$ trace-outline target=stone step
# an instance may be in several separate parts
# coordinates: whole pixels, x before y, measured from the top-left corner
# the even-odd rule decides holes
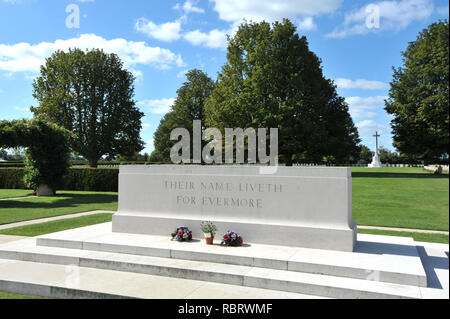
[[[49,298],[72,299],[116,299],[129,298],[152,299],[177,299],[181,300],[188,299],[250,299],[257,300],[264,299],[317,299],[321,297],[294,293],[225,284],[211,283],[186,279],[174,278],[90,268],[10,260],[0,260],[0,291],[4,292]]]
[[[416,247],[412,239],[395,237],[366,235],[360,235],[354,253],[347,252],[255,244],[231,248],[218,245],[208,246],[201,240],[185,243],[172,242],[167,237],[157,236],[115,233],[111,233],[111,223],[101,224],[42,236],[37,238],[38,246],[54,247],[126,254],[208,262],[273,269],[360,279],[366,279],[383,282],[425,287],[427,283],[426,276]]]
[[[335,298],[421,298],[421,292],[419,287],[366,280],[281,270],[198,261],[182,260],[170,258],[142,256],[73,249],[36,246],[35,239],[31,238],[0,246],[0,258],[2,259],[54,264],[97,269],[112,270],[139,274],[143,274],[210,282],[265,289]]]

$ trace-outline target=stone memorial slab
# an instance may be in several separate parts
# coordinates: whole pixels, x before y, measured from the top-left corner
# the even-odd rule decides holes
[[[218,236],[231,229],[243,235],[245,242],[347,251],[353,251],[356,239],[356,225],[352,218],[352,185],[351,168],[288,167],[279,167],[270,174],[266,174],[267,167],[251,166],[203,166],[164,165],[160,166],[121,166],[119,177],[119,210],[113,217],[113,232],[158,235],[168,235],[179,226],[189,227],[198,239],[202,236],[199,226],[201,221],[213,221],[219,228]]]

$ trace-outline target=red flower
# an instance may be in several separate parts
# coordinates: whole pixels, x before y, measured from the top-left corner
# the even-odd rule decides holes
[[[183,235],[183,231],[181,230],[179,230],[178,233],[178,235]]]
[[[241,236],[239,236],[238,239],[237,239],[240,244],[244,243],[243,242],[243,240]]]
[[[224,237],[225,242],[226,241],[228,241],[230,237],[227,235]]]

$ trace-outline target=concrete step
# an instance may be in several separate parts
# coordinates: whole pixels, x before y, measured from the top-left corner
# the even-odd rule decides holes
[[[73,299],[116,299],[129,298],[152,299],[252,299],[256,300],[265,299],[319,299],[320,297],[294,293],[247,287],[176,278],[170,278],[143,274],[70,266],[0,259],[0,291],[5,292],[50,298]]]
[[[35,238],[31,238],[7,244],[0,246],[0,259],[74,266],[79,267],[161,276],[169,278],[178,278],[265,289],[335,298],[421,298],[421,292],[419,287],[366,280],[297,272],[286,270],[279,270],[249,266],[234,265],[218,263],[177,259],[160,257],[141,256],[125,254],[62,248],[36,246]]]
[[[203,240],[195,240],[189,243],[171,242],[168,237],[157,236],[115,233],[111,233],[111,223],[106,223],[42,236],[37,238],[38,246],[65,248],[167,258],[218,263],[233,265],[254,267],[293,271],[299,272],[377,281],[407,285],[426,287],[427,283],[426,275],[414,242],[411,238],[365,235],[360,235],[354,253],[292,247],[252,244],[231,248],[218,245],[210,246],[205,245]]]

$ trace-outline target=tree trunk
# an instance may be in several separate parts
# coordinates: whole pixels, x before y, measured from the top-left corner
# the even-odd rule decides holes
[[[46,185],[44,184],[40,184],[37,189],[35,193],[35,195],[39,197],[46,196],[55,196],[56,194],[55,190],[54,190]]]
[[[94,159],[92,158],[88,158],[89,166],[91,168],[97,168],[98,166],[98,158]]]
[[[285,162],[286,166],[290,167],[293,166],[292,156],[294,155],[291,154],[286,154],[285,157]]]

